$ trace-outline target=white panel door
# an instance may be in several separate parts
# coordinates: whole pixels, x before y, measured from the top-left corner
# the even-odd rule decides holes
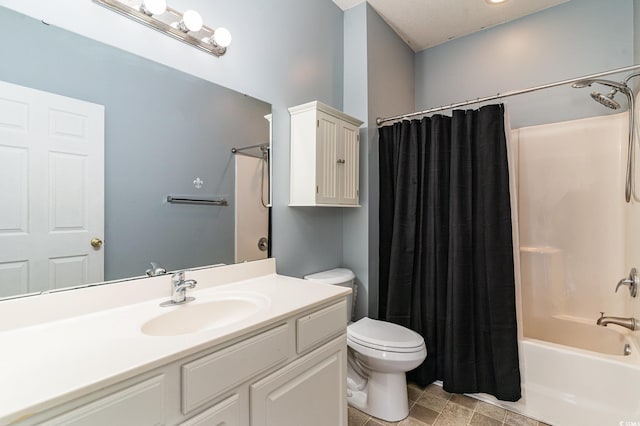
[[[104,261],[102,247],[94,248],[90,243],[93,238],[103,239],[104,229],[104,106],[94,104],[0,81],[0,297],[102,281]]]

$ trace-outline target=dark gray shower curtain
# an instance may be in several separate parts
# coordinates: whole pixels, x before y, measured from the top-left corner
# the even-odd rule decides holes
[[[518,358],[509,180],[504,123],[503,105],[489,105],[476,110],[454,110],[451,117],[438,115],[420,120],[406,121],[379,128],[380,215],[379,318],[411,328],[424,337],[428,353],[426,361],[417,369],[409,373],[410,379],[423,386],[442,379],[444,389],[453,393],[489,393],[502,400],[517,401],[521,396]]]

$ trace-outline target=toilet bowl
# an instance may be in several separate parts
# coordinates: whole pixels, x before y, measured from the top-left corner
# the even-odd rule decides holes
[[[347,382],[348,403],[358,409],[374,417],[393,422],[406,418],[409,412],[405,373],[421,365],[427,354],[423,338],[417,333],[402,326],[365,317],[347,326],[348,361]],[[306,279],[333,285],[353,286],[355,275],[348,269],[340,268],[305,276]],[[355,296],[348,307],[348,319],[351,319],[351,305],[355,305]]]

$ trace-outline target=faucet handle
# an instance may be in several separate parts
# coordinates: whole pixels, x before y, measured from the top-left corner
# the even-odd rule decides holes
[[[175,286],[179,285],[184,282],[185,278],[185,271],[178,271],[172,275],[171,280],[171,281],[174,287]]]
[[[624,278],[619,281],[615,289],[616,293],[621,286],[629,286],[630,295],[635,298],[637,295],[638,287],[640,284],[640,277],[636,268],[632,268],[628,278]]]

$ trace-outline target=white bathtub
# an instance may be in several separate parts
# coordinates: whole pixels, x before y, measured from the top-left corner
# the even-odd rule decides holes
[[[640,426],[640,349],[637,344],[638,339],[618,326],[601,327],[567,317],[559,317],[552,320],[540,328],[536,339],[526,337],[519,343],[523,398],[515,403],[499,402],[485,395],[476,395],[481,399],[496,403],[509,409],[556,426]],[[630,345],[631,355],[623,356],[624,344]],[[541,330],[546,330],[545,336]]]

